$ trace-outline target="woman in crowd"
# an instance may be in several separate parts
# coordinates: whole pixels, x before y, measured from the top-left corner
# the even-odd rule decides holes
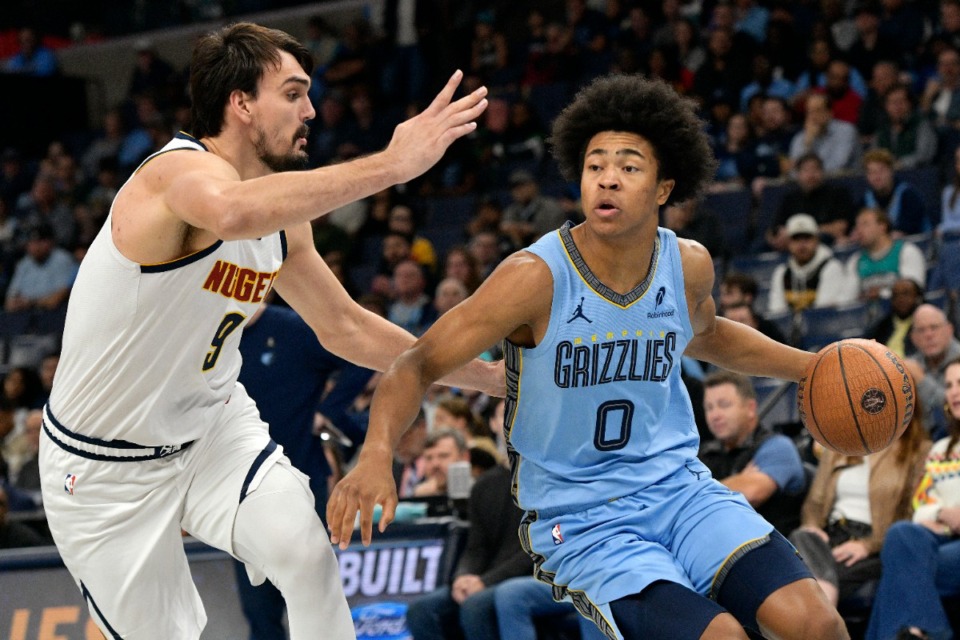
[[[888,531],[881,554],[883,573],[878,587],[866,636],[866,640],[883,640],[917,638],[944,640],[954,636],[941,598],[960,596],[960,466],[960,358],[946,365],[945,374],[945,396],[949,435],[934,444],[926,460],[925,473],[912,500],[915,508],[912,521],[894,523]]]

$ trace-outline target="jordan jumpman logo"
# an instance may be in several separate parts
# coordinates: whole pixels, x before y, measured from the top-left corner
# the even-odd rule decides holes
[[[592,323],[592,321],[584,315],[582,307],[583,307],[584,297],[581,297],[580,304],[577,306],[573,315],[566,323],[570,323],[576,319],[581,318],[585,320],[589,323]]]

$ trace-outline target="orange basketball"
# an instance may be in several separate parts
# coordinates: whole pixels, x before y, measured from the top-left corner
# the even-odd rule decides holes
[[[915,392],[913,380],[898,356],[881,343],[862,339],[844,339],[824,347],[812,361],[798,387],[798,403],[800,418],[814,439],[829,449],[848,455],[860,456],[879,451],[890,445],[905,431],[913,416]]]

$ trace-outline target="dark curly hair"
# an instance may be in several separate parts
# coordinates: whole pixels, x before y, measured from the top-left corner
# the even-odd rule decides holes
[[[671,179],[676,181],[668,202],[682,202],[697,196],[711,180],[715,171],[715,161],[703,124],[696,114],[694,103],[682,97],[669,85],[659,80],[646,79],[638,75],[611,75],[597,79],[578,93],[573,101],[555,118],[549,143],[563,178],[579,183],[587,145],[592,137],[601,132],[616,131],[638,134],[652,145],[658,161],[658,180]]]

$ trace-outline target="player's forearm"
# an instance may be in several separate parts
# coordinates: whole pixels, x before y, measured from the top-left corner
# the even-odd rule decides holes
[[[685,354],[711,363],[723,368],[752,376],[772,377],[785,380],[798,381],[803,375],[807,366],[813,358],[813,354],[774,341],[749,326],[718,317],[714,330],[709,335],[698,335],[691,343]]]
[[[220,228],[214,231],[224,240],[230,240],[261,237],[279,230],[310,221],[337,208],[369,196],[402,181],[403,177],[399,164],[385,151],[341,164],[324,167],[310,171],[285,172],[232,183],[220,192],[222,214],[219,218]]]
[[[419,412],[421,401],[430,383],[423,375],[422,368],[414,357],[408,352],[398,358],[394,364],[382,377],[373,396],[368,430],[360,456],[360,460],[373,459],[381,462],[391,460],[401,437],[416,418]]]

